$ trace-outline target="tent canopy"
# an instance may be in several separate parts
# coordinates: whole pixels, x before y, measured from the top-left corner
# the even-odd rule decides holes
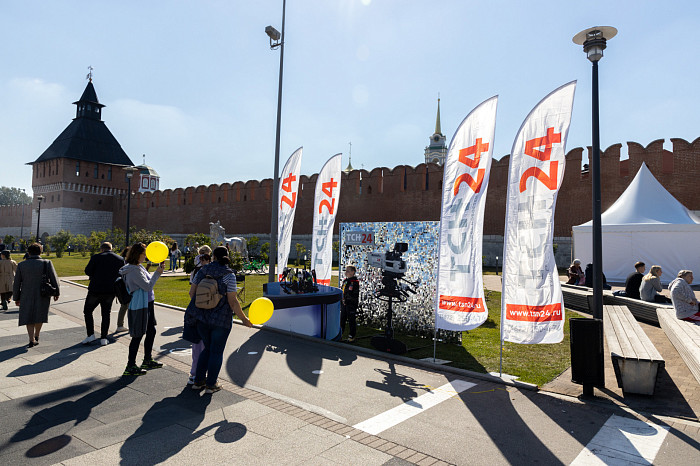
[[[624,282],[628,274],[634,271],[633,264],[640,260],[647,264],[647,270],[653,265],[660,265],[664,272],[661,279],[663,284],[670,282],[680,269],[697,269],[700,265],[700,220],[668,192],[651,173],[646,164],[642,164],[641,168],[626,190],[608,210],[601,215],[603,243],[603,270],[609,282]],[[592,221],[573,227],[575,256],[585,264],[592,261]]]

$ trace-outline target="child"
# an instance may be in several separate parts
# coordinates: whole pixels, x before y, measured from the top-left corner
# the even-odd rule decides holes
[[[192,343],[192,363],[190,372],[190,376],[188,381],[188,385],[193,385],[195,380],[195,374],[199,357],[204,348],[204,344],[196,329],[196,321],[190,311],[191,307],[193,312],[194,301],[192,298],[190,305],[186,311],[185,316],[185,320],[183,332],[183,339]],[[198,255],[199,262],[199,266],[192,274],[190,278],[190,284],[200,269],[211,262],[211,256],[206,253]]]
[[[342,284],[343,294],[341,304],[341,337],[344,331],[346,321],[349,321],[349,332],[347,340],[349,342],[354,341],[356,334],[356,314],[359,302],[359,281],[356,276],[356,268],[353,266],[347,266],[345,269],[345,279]]]

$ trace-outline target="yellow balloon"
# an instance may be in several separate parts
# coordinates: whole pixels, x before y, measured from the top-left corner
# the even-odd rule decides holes
[[[146,248],[146,255],[149,260],[154,263],[159,263],[163,262],[167,259],[169,255],[169,251],[167,246],[162,242],[158,241],[154,241],[149,244]]]
[[[274,306],[270,299],[263,297],[254,300],[249,309],[249,318],[252,323],[258,325],[262,324],[269,320],[273,316]]]

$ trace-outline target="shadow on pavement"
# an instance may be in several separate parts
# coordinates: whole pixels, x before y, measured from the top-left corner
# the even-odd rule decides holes
[[[153,404],[144,415],[141,424],[135,432],[125,441],[120,450],[121,464],[141,465],[146,464],[156,464],[166,461],[194,440],[215,429],[214,438],[221,443],[228,443],[237,441],[244,437],[248,429],[240,423],[232,423],[225,420],[197,429],[205,416],[207,408],[212,400],[212,396],[191,389],[189,385],[175,396],[165,398]],[[163,427],[164,422],[169,423],[168,427]]]
[[[80,358],[83,354],[99,349],[99,345],[87,345],[77,344],[70,347],[61,349],[59,352],[52,354],[45,359],[39,362],[31,364],[27,364],[16,369],[9,373],[7,377],[18,377],[42,373],[54,370],[69,364]]]
[[[11,437],[8,443],[14,443],[29,440],[40,435],[48,429],[66,422],[73,421],[75,426],[88,419],[93,409],[104,402],[130,383],[134,379],[120,378],[107,383],[100,381],[92,383],[81,384],[31,398],[24,403],[30,406],[39,406],[74,396],[88,391],[96,386],[103,385],[102,387],[89,393],[75,400],[63,402],[43,409],[35,413],[25,426]]]
[[[427,392],[431,389],[419,383],[412,377],[397,373],[394,363],[389,362],[389,370],[381,369],[373,369],[384,376],[383,382],[366,381],[366,387],[386,392],[391,396],[399,398],[403,401],[406,402],[419,396],[418,390]],[[419,403],[414,402],[413,405],[418,407]]]
[[[351,348],[347,350],[296,338],[263,330],[254,334],[237,349],[226,361],[226,371],[232,381],[240,386],[245,386],[256,368],[265,351],[284,354],[289,368],[297,377],[312,386],[317,385],[323,360],[336,361],[342,366],[351,365],[358,357]]]

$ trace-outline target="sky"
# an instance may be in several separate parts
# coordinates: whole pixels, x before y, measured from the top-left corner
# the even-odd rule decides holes
[[[286,10],[280,168],[296,148],[304,146],[302,175],[317,173],[328,158],[341,152],[345,168],[351,143],[353,167],[367,169],[422,164],[424,150],[435,127],[437,99],[440,95],[442,131],[449,143],[458,125],[475,106],[494,95],[499,95],[493,158],[508,154],[521,123],[533,107],[552,90],[572,80],[578,80],[567,150],[591,145],[591,64],[571,37],[590,26],[615,26],[619,32],[610,42],[600,63],[601,148],[622,142],[633,141],[646,145],[655,140],[681,138],[691,141],[700,136],[697,47],[700,42],[700,5],[694,1],[618,1],[322,0],[288,0]],[[93,67],[93,83],[103,108],[103,120],[135,164],[145,161],[161,175],[161,189],[260,179],[273,177],[280,50],[272,50],[264,29],[269,24],[281,30],[282,0],[110,1],[102,0],[22,1],[0,0],[0,185],[31,190],[31,166],[75,116],[75,105],[87,83],[88,65]]]

